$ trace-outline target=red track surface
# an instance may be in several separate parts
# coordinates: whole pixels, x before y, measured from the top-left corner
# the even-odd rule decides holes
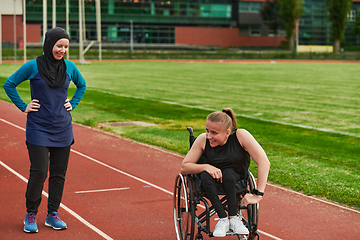
[[[68,225],[68,230],[56,231],[44,226],[46,211],[47,199],[44,195],[37,219],[39,232],[35,234],[27,234],[23,232],[23,219],[25,215],[25,197],[26,183],[21,177],[28,178],[29,164],[25,142],[25,134],[26,114],[20,112],[14,105],[0,101],[0,224],[0,239],[118,239],[176,239],[173,221],[173,191],[175,177],[178,173],[182,157],[157,149],[130,141],[86,127],[74,124],[75,143],[72,148],[62,204],[66,207],[59,209],[60,216]],[[260,205],[260,220],[259,224],[261,239],[359,239],[360,229],[360,212],[330,204],[270,185],[268,185],[264,199]],[[112,189],[118,190],[97,192],[76,193],[82,191]],[[228,237],[225,239],[235,239],[235,237]],[[47,184],[44,189],[47,193]],[[209,238],[204,235],[204,240]]]

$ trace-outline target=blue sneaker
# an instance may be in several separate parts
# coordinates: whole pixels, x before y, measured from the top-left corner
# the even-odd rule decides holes
[[[67,228],[67,226],[65,222],[61,220],[58,213],[56,212],[52,212],[51,214],[47,214],[45,225],[46,226],[51,227],[56,230],[62,230]]]
[[[35,214],[31,212],[26,214],[24,222],[24,231],[28,233],[34,233],[38,232],[38,230],[36,220],[36,214]]]

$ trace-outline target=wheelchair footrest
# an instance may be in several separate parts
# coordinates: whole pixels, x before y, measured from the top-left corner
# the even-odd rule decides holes
[[[227,230],[226,236],[234,235],[238,235],[236,233],[231,230],[229,230],[228,232]]]
[[[226,236],[230,236],[235,235],[243,236],[244,235],[245,237],[246,234],[237,234],[231,230],[229,230],[228,232],[227,230]]]

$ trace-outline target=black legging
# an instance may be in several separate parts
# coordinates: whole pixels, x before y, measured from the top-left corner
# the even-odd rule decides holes
[[[50,171],[49,181],[48,213],[57,212],[62,198],[65,180],[66,171],[67,169],[70,151],[70,146],[66,147],[49,147],[37,146],[26,142],[31,163],[30,170],[30,175],[27,187],[26,196],[26,203],[27,213],[32,212],[37,214],[39,206],[41,202],[43,186],[46,179],[48,170]],[[50,167],[48,166],[50,161]]]
[[[227,168],[222,170],[222,177],[223,183],[222,183],[228,203],[228,212],[229,216],[233,216],[237,215],[236,185],[236,181],[240,180],[241,178],[240,174],[236,173],[232,168]],[[219,193],[216,184],[220,184],[207,172],[205,171],[200,174],[201,182],[207,197],[210,201],[214,207],[219,217],[219,218],[223,218],[228,217],[222,205],[218,195]]]

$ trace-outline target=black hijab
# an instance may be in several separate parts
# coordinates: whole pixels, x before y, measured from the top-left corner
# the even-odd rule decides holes
[[[55,27],[55,28],[48,30],[45,35],[45,39],[43,47],[44,54],[37,58],[37,66],[40,74],[45,81],[50,87],[54,88],[58,88],[63,86],[65,82],[66,78],[66,65],[64,59],[56,60],[53,55],[52,51],[55,44],[58,40],[64,38],[69,39],[69,36],[65,30],[59,27]]]

